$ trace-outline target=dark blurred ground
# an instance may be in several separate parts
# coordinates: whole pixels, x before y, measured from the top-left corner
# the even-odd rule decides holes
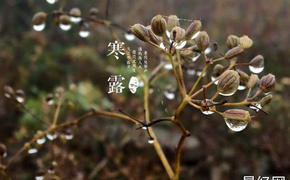
[[[273,102],[264,109],[269,115],[259,113],[253,123],[241,133],[231,133],[218,116],[204,117],[200,112],[187,108],[182,115],[184,122],[193,135],[185,143],[181,179],[210,179],[215,180],[242,179],[244,175],[266,176],[281,175],[290,178],[290,110],[289,88],[290,84],[290,43],[289,39],[290,17],[290,0],[267,1],[263,0],[233,0],[155,1],[111,0],[109,18],[126,27],[138,23],[148,24],[155,14],[175,14],[182,18],[202,20],[203,29],[207,31],[211,38],[221,44],[221,51],[225,50],[224,43],[229,34],[241,35],[246,34],[254,40],[254,45],[248,52],[244,59],[249,59],[258,54],[263,54],[265,58],[265,74],[270,72],[276,75],[277,83]],[[92,107],[109,110],[123,109],[141,119],[143,118],[142,95],[134,96],[127,92],[119,96],[108,96],[106,80],[110,74],[126,71],[126,67],[107,57],[107,44],[114,39],[104,27],[97,27],[88,39],[79,39],[76,27],[68,32],[62,32],[50,22],[44,32],[34,32],[31,27],[31,17],[38,11],[50,12],[60,6],[47,4],[44,0],[1,0],[0,5],[0,84],[1,92],[5,84],[25,90],[28,99],[27,105],[30,110],[41,117],[42,98],[59,85],[68,89],[76,84],[77,90],[73,93],[69,92],[68,104],[71,103],[61,115],[61,121],[70,120],[86,112]],[[120,120],[104,119],[99,118],[87,121],[76,131],[74,140],[66,144],[57,141],[42,148],[39,154],[32,156],[25,156],[16,163],[11,170],[14,179],[33,179],[35,173],[38,169],[46,167],[53,155],[62,164],[58,171],[63,179],[130,179],[134,180],[145,179],[168,179],[166,174],[153,148],[147,143],[143,133],[135,130],[134,126]],[[0,101],[0,141],[8,146],[8,158],[39,129],[45,128],[43,124],[36,119],[21,111],[1,96]],[[169,160],[173,162],[174,148],[178,140],[179,130],[166,124],[155,127]],[[101,14],[104,14],[106,1],[78,0],[63,1],[64,9],[68,10],[73,7],[78,7],[85,13],[92,7],[98,7]],[[165,97],[157,91],[152,99],[152,117],[166,114],[160,102]],[[152,67],[158,64],[157,54],[146,47],[153,58],[148,66]],[[168,113],[172,113],[178,102],[166,101],[169,106]]]

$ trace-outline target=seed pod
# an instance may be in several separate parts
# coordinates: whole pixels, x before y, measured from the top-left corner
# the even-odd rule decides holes
[[[147,29],[148,37],[149,35],[149,40],[155,44],[159,45],[160,44],[160,40],[158,38],[153,32],[151,29]]]
[[[81,16],[81,12],[79,8],[73,8],[71,9],[69,14],[74,17],[80,17]]]
[[[275,86],[275,76],[273,74],[270,74],[263,76],[261,79],[260,85],[260,89],[264,92],[268,92],[272,90]]]
[[[225,55],[225,59],[233,59],[231,58],[235,57],[243,52],[244,50],[241,46],[237,46],[227,51]]]
[[[227,119],[239,120],[242,121],[249,122],[251,119],[250,113],[248,111],[240,109],[228,109],[230,110],[226,110],[223,114],[224,118]]]
[[[240,46],[244,48],[245,49],[247,49],[251,47],[253,43],[253,41],[247,36],[245,35],[239,38],[239,42]]]
[[[47,14],[43,12],[39,12],[35,14],[32,19],[32,25],[39,25],[44,24],[47,16]]]
[[[234,35],[229,35],[227,38],[226,44],[229,49],[231,49],[239,45],[239,37]]]
[[[218,82],[217,89],[220,93],[221,95],[228,96],[233,95],[237,90],[240,83],[240,77],[238,73],[236,71],[232,70],[226,70],[221,76],[221,77]]]
[[[213,77],[217,77],[221,75],[224,71],[225,70],[224,66],[220,64],[216,64],[213,69],[212,75]]]
[[[99,9],[95,8],[91,8],[89,11],[89,16],[94,19],[97,17],[99,13]]]
[[[264,66],[264,57],[262,55],[258,55],[256,56],[249,62],[250,66],[254,67],[255,68],[263,68]]]
[[[177,16],[175,15],[170,15],[169,17],[168,15],[167,26],[167,30],[171,32],[171,31],[175,26],[179,26],[179,20]]]
[[[160,15],[157,15],[153,17],[151,21],[151,28],[154,33],[159,36],[161,36],[165,33],[167,24],[165,19]]]
[[[237,71],[240,77],[240,85],[246,86],[249,80],[249,75],[243,71],[238,69]]]
[[[259,105],[260,103],[262,107],[270,103],[273,97],[272,94],[268,94],[268,95],[264,97],[260,100]]]
[[[172,29],[170,38],[177,42],[179,42],[184,39],[185,35],[185,30],[182,28],[177,26]]]
[[[0,144],[0,157],[4,158],[5,156],[6,158],[7,153],[7,149],[5,145],[4,144]]]
[[[200,31],[200,30],[202,26],[201,21],[197,20],[194,20],[188,27],[186,30],[185,34],[185,38],[188,39],[190,39],[193,35],[199,31]]]
[[[132,26],[131,26],[130,30],[135,36],[141,40],[147,42],[148,40],[149,42],[148,31],[145,26],[144,26],[140,24],[136,24]]]
[[[197,46],[200,51],[204,51],[209,45],[210,43],[210,39],[207,33],[208,32],[202,31],[201,31],[196,39],[196,44]]]
[[[59,21],[61,24],[65,24],[66,25],[71,24],[71,21],[69,16],[64,14],[59,17]]]
[[[249,88],[253,88],[257,83],[259,79],[259,77],[255,74],[251,74],[249,78],[249,80],[247,84],[248,89]]]

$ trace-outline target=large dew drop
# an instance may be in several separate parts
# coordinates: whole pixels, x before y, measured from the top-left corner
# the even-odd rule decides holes
[[[248,122],[240,120],[231,119],[225,118],[225,122],[226,124],[229,128],[231,130],[235,132],[238,132],[243,130],[247,127],[248,123]]]
[[[211,53],[212,50],[211,47],[207,47],[209,48],[206,48],[204,52],[205,52],[206,55],[210,53]]]
[[[129,41],[133,41],[135,39],[135,35],[130,33],[125,33],[125,35],[124,35],[127,41],[128,40]]]
[[[62,30],[67,31],[71,29],[72,25],[70,24],[61,24],[63,23],[59,24],[59,26]]]
[[[164,66],[164,69],[169,70],[173,69],[172,68],[172,65],[170,63],[166,63]]]
[[[251,72],[258,74],[262,72],[264,68],[263,66],[261,67],[255,67],[250,65],[249,68]]]
[[[36,31],[43,31],[45,28],[46,24],[44,22],[43,24],[35,25],[33,25],[33,29]]]

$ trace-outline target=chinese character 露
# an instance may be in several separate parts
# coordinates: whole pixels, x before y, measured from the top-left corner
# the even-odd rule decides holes
[[[123,76],[119,75],[111,75],[108,79],[109,85],[109,89],[108,93],[110,94],[111,93],[122,93],[124,88],[126,87],[122,86],[122,82],[120,81],[123,81],[125,78]]]

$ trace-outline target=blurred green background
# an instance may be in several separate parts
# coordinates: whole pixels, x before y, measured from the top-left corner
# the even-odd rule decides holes
[[[263,109],[270,115],[259,113],[247,129],[239,133],[230,132],[221,118],[217,116],[204,116],[198,111],[187,106],[182,115],[183,122],[191,132],[191,137],[186,140],[182,162],[181,179],[210,179],[215,180],[242,179],[244,175],[266,176],[281,175],[290,178],[290,110],[289,88],[290,84],[290,43],[289,39],[290,17],[290,0],[267,1],[263,0],[206,0],[165,0],[161,1],[147,0],[138,1],[128,0],[111,0],[109,11],[109,19],[125,27],[138,23],[149,24],[152,17],[157,14],[169,15],[174,14],[181,18],[201,20],[212,41],[219,42],[221,53],[225,51],[225,42],[228,35],[235,34],[240,36],[245,34],[253,39],[254,44],[243,58],[247,61],[259,53],[265,57],[265,69],[263,74],[272,73],[276,75],[277,82],[272,103]],[[127,79],[133,74],[127,71],[125,58],[118,62],[112,57],[107,57],[108,51],[107,45],[114,40],[108,29],[100,25],[95,26],[86,40],[78,36],[79,27],[75,26],[68,32],[61,31],[49,18],[46,29],[42,32],[32,31],[31,20],[34,14],[39,11],[50,12],[61,7],[67,11],[74,7],[79,7],[85,16],[93,6],[99,9],[100,17],[104,17],[107,1],[78,0],[61,0],[52,6],[44,0],[0,0],[0,93],[0,142],[8,146],[8,159],[37,131],[45,128],[45,124],[38,119],[52,118],[51,110],[44,111],[43,100],[47,94],[52,93],[56,87],[61,86],[66,89],[66,101],[60,117],[61,122],[74,119],[94,108],[115,111],[120,108],[138,118],[143,120],[143,109],[142,88],[134,96],[127,90],[119,95],[109,95],[107,79],[112,74],[123,74]],[[74,130],[75,138],[69,142],[58,141],[46,144],[36,155],[24,155],[10,169],[13,179],[33,179],[38,169],[47,169],[52,160],[57,160],[59,167],[56,171],[62,179],[126,179],[135,180],[168,179],[166,174],[152,146],[147,143],[147,138],[144,132],[135,130],[136,126],[119,119],[101,118],[92,118]],[[167,100],[162,93],[168,84],[175,86],[172,76],[168,75],[160,81],[154,89],[150,103],[152,118],[171,115],[178,104],[179,100]],[[154,128],[170,161],[174,162],[174,150],[180,134],[179,129],[164,122]],[[30,113],[21,110],[3,96],[3,85],[9,85],[17,89],[23,89],[26,93],[26,106]],[[156,51],[137,40],[130,42],[124,38],[124,32],[116,29],[122,40],[131,47],[141,46],[149,52],[149,70],[154,67],[161,61]],[[186,80],[191,81],[197,78],[188,76]],[[31,112],[40,118],[31,117]],[[189,22],[183,22],[185,28]]]

